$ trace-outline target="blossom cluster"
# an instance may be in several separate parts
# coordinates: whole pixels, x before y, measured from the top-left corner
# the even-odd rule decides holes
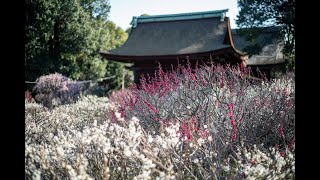
[[[294,132],[295,110],[295,84],[293,76],[285,76],[278,79],[259,79],[253,78],[250,68],[246,68],[239,66],[202,65],[193,69],[189,63],[187,66],[178,65],[176,70],[164,72],[160,66],[153,76],[149,75],[143,76],[139,85],[134,85],[131,89],[114,93],[110,98],[115,107],[119,108],[120,116],[125,118],[134,116],[138,118],[142,127],[148,132],[155,132],[155,134],[161,134],[162,128],[169,124],[179,124],[177,133],[181,141],[192,148],[198,143],[202,144],[209,141],[211,145],[208,152],[213,154],[217,154],[213,163],[202,158],[208,153],[199,155],[200,158],[195,158],[193,162],[206,162],[201,166],[210,167],[211,164],[216,163],[219,168],[216,168],[215,174],[223,177],[224,172],[222,166],[230,155],[235,153],[234,147],[239,146],[244,143],[248,146],[252,146],[256,144],[264,144],[264,148],[269,148],[278,147],[280,152],[289,148],[295,142]]]
[[[263,178],[270,179],[294,179],[295,173],[295,152],[294,154],[295,146],[282,152],[278,151],[274,148],[265,149],[263,146],[259,145],[259,148],[256,144],[252,147],[245,147],[237,149],[237,156],[238,158],[235,164],[239,165],[238,166],[239,172],[247,179],[255,179],[260,178],[265,179]]]
[[[250,143],[242,143],[241,149],[237,150],[237,146],[231,140],[226,140],[222,147],[217,145],[217,140],[208,123],[198,128],[192,119],[183,122],[177,121],[168,121],[159,125],[158,131],[146,129],[138,117],[123,117],[115,104],[110,102],[106,97],[85,96],[75,103],[59,106],[49,110],[41,104],[33,102],[25,102],[25,113],[26,124],[25,133],[26,137],[25,144],[25,179],[160,179],[218,179],[265,178],[270,177],[275,179],[281,177],[294,177],[294,145],[285,152],[275,148],[270,152],[262,146],[252,147]],[[192,130],[191,137],[184,133],[186,129]],[[252,165],[251,161],[257,163]]]
[[[130,117],[134,116],[140,119],[141,125],[148,131],[158,131],[161,125],[174,122],[181,122],[180,131],[190,140],[194,137],[205,136],[209,131],[220,150],[226,142],[232,142],[238,144],[242,141],[248,142],[252,144],[259,144],[263,143],[269,147],[273,147],[278,143],[283,149],[294,139],[295,99],[295,86],[294,77],[284,77],[280,79],[269,80],[265,79],[258,81],[252,78],[250,68],[245,68],[241,66],[237,66],[203,65],[193,69],[190,64],[185,67],[181,65],[175,70],[165,72],[159,67],[154,76],[143,76],[139,86],[133,86],[130,90],[120,91],[113,94],[110,99],[119,110],[121,117]],[[204,125],[208,126],[207,131],[204,131]]]
[[[81,94],[81,92],[82,84],[78,82],[72,80],[58,73],[53,73],[55,74],[44,75],[40,77],[36,80],[36,85],[34,86],[34,90],[36,93],[35,100],[36,100],[41,103],[45,106],[49,108],[50,108],[64,104],[71,103],[77,101]]]
[[[120,117],[118,112],[108,102],[107,98],[99,98],[92,96],[83,97],[83,98],[75,104],[63,105],[55,108],[50,111],[41,104],[31,103],[26,102],[26,109],[25,116],[26,120],[25,161],[25,167],[26,179],[120,179],[145,179],[149,177],[158,177],[158,179],[174,179],[172,165],[168,162],[158,159],[156,154],[160,152],[160,149],[174,147],[179,142],[174,131],[167,130],[163,136],[149,135],[145,133],[139,124],[139,120],[133,116],[130,121]],[[114,111],[118,119],[118,122],[123,122],[122,126],[116,123],[112,123],[107,116],[107,111]]]

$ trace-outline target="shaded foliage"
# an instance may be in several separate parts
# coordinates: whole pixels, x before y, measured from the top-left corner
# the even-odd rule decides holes
[[[241,36],[244,36],[245,40],[251,43],[251,44],[247,46],[242,50],[249,54],[249,56],[251,56],[255,54],[259,54],[262,50],[263,47],[267,45],[272,43],[273,39],[278,38],[276,39],[281,39],[281,37],[280,30],[276,28],[270,28],[269,30],[270,32],[270,29],[276,29],[271,31],[273,32],[269,34],[266,34],[266,31],[268,31],[268,29],[260,28],[244,28],[242,29],[237,29],[237,33]]]
[[[249,28],[252,30],[249,32],[248,38],[253,39],[260,35],[255,31],[259,28],[256,27],[273,26],[277,26],[281,28],[281,32],[284,36],[285,47],[284,48],[284,53],[286,53],[289,60],[288,64],[290,69],[294,69],[294,65],[295,31],[295,0],[238,0],[238,6],[240,10],[236,20],[237,25],[241,28]]]

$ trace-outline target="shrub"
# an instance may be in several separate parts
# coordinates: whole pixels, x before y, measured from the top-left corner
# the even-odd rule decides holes
[[[244,141],[260,143],[267,141],[274,144],[281,142],[285,142],[292,140],[293,136],[292,132],[294,119],[294,83],[293,78],[276,79],[271,81],[265,80],[261,82],[253,81],[250,75],[250,69],[238,66],[234,67],[210,66],[203,65],[202,68],[191,69],[190,63],[187,68],[181,66],[175,71],[164,73],[160,67],[154,78],[149,78],[142,77],[140,89],[136,86],[132,87],[130,91],[120,91],[109,98],[116,103],[123,117],[129,117],[136,116],[143,122],[143,126],[156,130],[158,129],[159,125],[171,121],[177,121],[184,122],[193,119],[198,128],[208,125],[212,133],[223,135],[224,140],[232,142],[243,140]]]
[[[45,106],[49,108],[52,108],[59,105],[76,102],[79,97],[80,97],[81,91],[81,84],[71,80],[68,78],[60,74],[56,73],[54,74],[44,75],[37,79],[36,84],[34,88],[37,94],[35,97],[36,100],[41,103]]]
[[[254,145],[253,147],[248,147],[238,148],[237,151],[238,158],[235,161],[242,176],[247,179],[294,179],[295,175],[295,156],[294,152],[295,148],[294,146],[288,150],[284,153],[279,151],[274,148],[264,149],[263,147]]]
[[[267,149],[260,145],[254,146],[231,146],[231,142],[223,147],[235,153],[225,154],[225,159],[220,162],[219,158],[222,151],[216,148],[214,138],[210,135],[206,138],[198,137],[191,142],[181,141],[178,132],[181,125],[180,122],[166,124],[163,128],[159,130],[159,134],[146,131],[141,125],[140,120],[134,117],[127,119],[123,118],[114,106],[109,103],[107,98],[98,98],[94,96],[82,97],[76,104],[63,105],[49,111],[41,105],[34,103],[26,103],[25,154],[25,169],[26,179],[156,179],[231,179],[254,178],[271,179],[294,176],[294,146],[285,153],[280,152],[275,148]],[[114,112],[116,124],[107,116],[109,112]]]
[[[81,97],[76,103],[59,106],[49,111],[43,105],[26,102],[25,114],[26,122],[25,169],[26,179],[206,179],[295,179],[294,102],[294,84],[293,77],[287,77],[270,81],[264,80],[260,82],[253,81],[250,75],[250,69],[239,67],[203,66],[195,69],[180,66],[177,71],[164,73],[160,68],[155,78],[147,77],[142,79],[141,87],[135,86],[129,89],[116,92],[109,98],[98,98],[94,96]]]
[[[192,70],[190,63],[186,67],[179,65],[176,71],[163,72],[160,65],[158,70],[153,77],[148,76],[146,77],[142,76],[139,87],[133,86],[130,91],[123,91],[113,95],[109,98],[117,106],[122,117],[127,118],[135,116],[140,119],[141,125],[147,132],[156,132],[158,135],[167,124],[179,122],[180,126],[178,132],[181,140],[187,143],[195,143],[201,138],[206,140],[209,135],[214,143],[209,149],[216,151],[217,155],[217,164],[222,164],[229,155],[234,153],[234,147],[244,143],[248,146],[252,146],[255,144],[262,144],[267,148],[279,146],[281,150],[288,149],[288,146],[294,142],[294,121],[295,117],[294,86],[294,82],[293,77],[286,77],[272,80],[262,79],[259,81],[252,77],[250,68],[245,68],[241,66],[227,66],[213,65],[209,66],[205,65],[197,66]]]

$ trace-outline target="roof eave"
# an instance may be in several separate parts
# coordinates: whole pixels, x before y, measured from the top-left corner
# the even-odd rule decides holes
[[[235,47],[233,38],[232,31],[230,23],[230,19],[228,17],[227,33],[228,39],[229,37],[231,47],[233,48],[235,52],[241,56],[247,56],[248,54],[247,52],[243,52]]]
[[[125,62],[130,63],[137,61],[149,60],[150,59],[161,60],[174,59],[179,58],[194,57],[198,57],[210,55],[220,55],[227,52],[230,52],[237,57],[240,57],[248,55],[247,54],[235,49],[231,46],[229,47],[205,52],[189,53],[184,54],[164,55],[150,55],[142,56],[128,55],[124,55],[112,54],[108,52],[100,52],[100,55],[104,58],[110,60],[121,62]]]

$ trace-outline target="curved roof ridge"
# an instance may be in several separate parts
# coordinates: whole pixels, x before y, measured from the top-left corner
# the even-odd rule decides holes
[[[158,15],[138,16],[134,16],[130,24],[131,24],[134,29],[136,27],[138,23],[156,22],[163,21],[168,21],[187,20],[198,19],[216,17],[220,17],[220,21],[223,21],[226,16],[226,12],[228,12],[228,9],[224,9],[220,10],[209,11],[199,12],[192,12],[188,13],[170,14]]]

